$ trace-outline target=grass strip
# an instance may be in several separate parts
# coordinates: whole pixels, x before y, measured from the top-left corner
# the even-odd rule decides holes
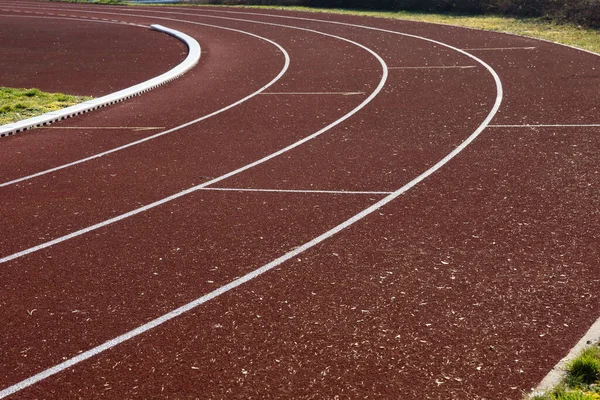
[[[529,400],[600,400],[600,345],[596,344],[585,349],[574,359],[567,364],[566,371],[566,375],[562,383],[555,388],[544,393],[531,396]]]
[[[0,125],[2,125],[40,115],[44,113],[61,109],[91,99],[91,97],[81,96],[74,96],[58,93],[47,93],[35,88],[29,89],[0,87]]]

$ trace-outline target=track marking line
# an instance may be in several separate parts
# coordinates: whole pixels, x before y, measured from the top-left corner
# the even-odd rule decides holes
[[[87,17],[59,17],[54,14],[49,14],[36,12],[32,14],[40,15],[40,17],[37,17],[25,15],[4,15],[1,17],[22,18],[31,18],[50,19],[71,20],[81,22],[81,21],[99,23],[111,24],[126,25],[130,25],[146,29],[150,26],[133,23],[123,22],[118,22],[102,21],[98,19],[94,20]],[[10,10],[3,10],[5,11],[18,12],[22,12],[16,9],[12,9]]]
[[[489,125],[490,128],[526,128],[547,127],[600,127],[600,124],[535,124],[513,125],[503,125],[498,124],[494,125]]]
[[[465,69],[476,68],[477,66],[470,65],[464,66],[460,66],[456,65],[458,66],[415,66],[409,67],[411,66],[404,67],[400,66],[394,67],[388,67],[389,70],[401,70],[422,69]]]
[[[532,50],[537,48],[535,47],[501,47],[497,48],[466,48],[462,50],[469,51],[492,51],[513,50]]]
[[[590,343],[600,343],[600,318],[598,318],[578,342],[569,352],[566,356],[562,358],[542,380],[531,395],[537,394],[541,394],[546,391],[551,389],[560,383],[566,374],[565,369],[567,364],[579,355],[579,353],[585,349]]]
[[[244,34],[263,40],[277,47],[284,57],[284,65],[278,74],[269,82],[264,86],[247,96],[225,107],[188,122],[167,130],[129,143],[103,152],[68,163],[6,182],[0,184],[0,188],[8,186],[61,170],[99,158],[157,138],[179,130],[207,119],[233,108],[254,97],[274,84],[286,73],[290,63],[289,55],[284,48],[277,43],[269,39],[247,32],[239,30],[191,21],[187,21],[168,18],[153,17],[157,19],[164,19],[177,22],[181,22],[227,30]],[[126,14],[129,16],[137,16],[134,14]]]
[[[289,151],[321,135],[357,113],[375,98],[383,88],[388,77],[387,64],[379,55],[369,48],[361,44],[339,36],[305,28],[260,22],[257,24],[274,25],[314,33],[340,40],[354,45],[370,53],[379,63],[382,69],[382,75],[379,83],[372,93],[357,106],[346,114],[314,133],[279,150],[253,162],[223,175],[146,205],[71,233],[40,244],[10,255],[0,258],[0,264],[7,262],[55,245],[136,215],[194,192],[247,170]],[[132,143],[137,143],[179,129],[183,126],[188,126],[199,120],[194,120],[183,125]],[[286,71],[289,65],[289,56],[285,50],[272,41],[283,52],[286,58],[286,65],[276,79]],[[21,178],[1,185],[0,187],[23,180],[25,178]],[[58,167],[38,174],[44,174],[62,167]],[[106,154],[117,150],[114,149],[100,154]],[[131,143],[120,148],[131,147]],[[89,158],[98,158],[99,154]],[[169,18],[153,17],[159,19],[167,19]],[[247,97],[253,97],[257,92]],[[232,108],[232,104],[225,108]],[[199,118],[204,119],[209,116]],[[194,23],[202,25],[206,24]]]
[[[283,189],[266,189],[244,188],[233,188],[209,187],[200,189],[200,190],[209,191],[222,191],[245,192],[261,192],[284,193],[291,193],[314,194],[332,194],[339,195],[337,194],[352,195],[387,195],[393,193],[388,191],[351,191],[337,190],[339,191],[331,190],[305,190]]]
[[[260,94],[263,95],[341,95],[345,96],[356,95],[362,95],[367,93],[365,92],[264,92]]]
[[[75,365],[152,329],[263,274],[320,243],[364,218],[398,197],[436,172],[463,150],[482,133],[496,114],[502,102],[503,92],[501,81],[497,73],[485,62],[471,54],[447,44],[426,38],[420,38],[426,41],[436,43],[464,54],[483,65],[492,76],[496,87],[496,99],[493,107],[485,119],[473,133],[452,151],[435,164],[396,191],[370,206],[359,213],[326,232],[265,265],[201,297],[128,332],[80,354],[0,391],[0,398],[6,397]],[[221,180],[275,157],[317,136],[346,119],[362,108],[381,91],[387,78],[387,66],[381,57],[365,46],[356,44],[373,54],[383,66],[382,79],[375,91],[356,108],[343,117],[317,132],[279,151],[216,179]],[[356,26],[367,29],[390,32],[394,34],[417,37],[403,33],[359,25],[338,23],[347,26]],[[213,180],[187,191],[193,191],[200,186],[207,186],[217,180]],[[351,42],[348,38],[343,40]]]
[[[95,127],[85,126],[80,127],[76,126],[68,126],[64,127],[58,126],[45,126],[37,129],[55,129],[59,130],[63,129],[74,130],[132,130],[136,131],[153,130],[164,129],[167,127],[135,127],[123,126],[103,127],[99,126]]]

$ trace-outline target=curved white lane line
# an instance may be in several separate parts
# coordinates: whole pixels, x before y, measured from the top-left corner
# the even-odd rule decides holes
[[[12,135],[29,129],[33,127],[39,127],[100,108],[120,102],[124,100],[143,93],[165,84],[181,76],[195,66],[198,62],[200,58],[201,52],[200,46],[196,40],[189,36],[181,32],[158,25],[151,25],[152,29],[172,36],[183,42],[188,48],[188,55],[183,61],[173,68],[166,72],[158,76],[135,85],[104,96],[45,114],[8,124],[0,126],[0,137]],[[88,20],[92,22],[104,22],[102,21]]]
[[[271,40],[252,33],[239,30],[191,21],[154,17],[158,19],[167,19],[174,22],[181,22],[227,30],[251,36],[267,42],[275,46],[284,56],[284,65],[278,74],[269,82],[258,90],[231,104],[213,112],[175,127],[112,149],[102,152],[71,162],[6,182],[0,184],[0,188],[8,186],[77,165],[120,151],[174,132],[212,117],[233,108],[263,92],[279,80],[286,73],[290,63],[290,59],[289,55],[284,48],[277,43]]]
[[[295,29],[311,32],[338,39],[355,45],[367,51],[377,59],[382,69],[382,76],[375,90],[362,102],[347,114],[318,131],[278,151],[245,166],[207,182],[176,194],[156,202],[103,222],[13,255],[0,259],[0,264],[8,261],[86,233],[150,209],[203,188],[258,165],[278,156],[302,144],[319,136],[352,116],[363,108],[379,94],[385,84],[388,75],[386,63],[377,53],[363,45],[342,37],[308,29],[296,27],[288,27]],[[120,336],[93,348],[0,391],[0,399],[6,397],[92,357],[132,338],[150,330],[213,298],[234,288],[274,267],[267,268],[263,267],[216,290],[202,297]],[[284,261],[284,256],[267,265],[270,265],[280,260],[277,265]],[[300,247],[304,250],[310,248],[305,245]]]
[[[470,54],[469,56],[484,66],[493,76],[497,91],[496,102],[486,118],[472,134],[448,155],[414,179],[383,199],[333,228],[310,241],[253,271],[193,301],[120,336],[102,344],[37,374],[12,386],[0,391],[0,398],[10,395],[64,370],[150,330],[172,319],[255,278],[302,253],[352,225],[395,199],[437,171],[458,154],[480,135],[496,114],[501,104],[503,95],[502,85],[499,76],[489,65]],[[377,57],[383,68],[383,74],[387,79],[387,68],[384,61],[376,54],[366,47],[358,45],[366,49]],[[278,155],[316,136],[320,131],[285,149],[281,150]],[[260,163],[276,156],[271,155],[252,164]],[[386,79],[382,79],[378,88],[380,92]],[[351,113],[357,112],[363,106],[364,102]],[[237,171],[251,168],[247,166]],[[375,91],[369,97],[375,97]],[[217,179],[224,179],[225,175]],[[337,125],[339,120],[332,124]],[[329,126],[323,129],[329,130]],[[201,188],[197,186],[194,190]]]
[[[301,30],[341,40],[352,44],[367,51],[379,62],[382,69],[382,76],[379,83],[373,92],[356,107],[349,112],[318,131],[310,135],[260,159],[213,179],[180,192],[125,213],[79,230],[10,255],[0,258],[0,264],[10,261],[57,244],[71,239],[141,213],[226,179],[254,167],[293,149],[317,137],[346,120],[366,106],[373,99],[377,96],[382,89],[387,79],[388,73],[387,66],[383,59],[376,53],[370,49],[358,43],[342,37],[308,29],[295,27],[288,27],[288,28]],[[286,65],[282,73],[287,69],[289,62],[289,58],[286,53]],[[183,126],[189,125],[197,121],[191,121]],[[172,131],[180,128],[174,128],[169,131]]]

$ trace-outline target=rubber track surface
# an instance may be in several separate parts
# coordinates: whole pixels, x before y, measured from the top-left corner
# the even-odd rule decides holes
[[[520,399],[574,345],[600,313],[599,240],[600,128],[595,126],[525,127],[521,125],[600,125],[599,56],[532,39],[438,25],[347,16],[219,8],[134,8],[55,3],[0,1],[0,29],[19,33],[6,42],[16,59],[0,60],[0,81],[30,86],[46,83],[51,90],[102,94],[157,75],[183,59],[185,50],[177,40],[127,23],[164,25],[195,37],[203,51],[199,65],[174,82],[128,101],[44,128],[6,138],[0,142],[1,183],[65,164],[183,124],[238,101],[270,83],[285,67],[285,55],[269,39],[289,53],[290,65],[281,78],[263,92],[223,113],[141,144],[74,166],[1,188],[1,258],[127,212],[222,175],[268,155],[319,130],[354,109],[376,89],[383,75],[379,61],[365,49],[319,32],[353,40],[377,53],[390,69],[383,90],[358,113],[311,141],[210,187],[234,190],[200,190],[126,219],[0,265],[0,308],[5,326],[0,332],[0,390],[86,351],[204,295],[306,243],[374,203],[431,167],[472,134],[491,111],[497,94],[493,78],[483,66],[464,54],[421,39],[361,28],[302,19],[313,18],[380,28],[437,40],[467,51],[490,65],[500,76],[504,93],[500,110],[479,138],[436,173],[378,211],[280,266],[170,321],[16,393],[14,398],[301,398]],[[102,75],[106,85],[94,78],[109,60],[110,72]],[[66,53],[57,54],[52,41],[56,35]],[[120,24],[95,23],[91,18],[115,20]],[[51,71],[52,78],[40,79],[41,71]]]

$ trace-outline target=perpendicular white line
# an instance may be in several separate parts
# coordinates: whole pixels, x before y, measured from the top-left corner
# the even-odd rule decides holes
[[[591,344],[600,344],[600,318],[598,318],[583,336],[569,352],[566,356],[562,358],[542,380],[530,396],[541,394],[557,386],[564,378],[566,374],[566,367],[568,363],[578,356],[583,350]]]
[[[349,112],[318,131],[273,153],[251,163],[225,174],[201,184],[125,213],[79,230],[7,256],[0,258],[0,264],[16,259],[85,234],[146,211],[216,183],[254,167],[291,150],[321,135],[349,118],[363,108],[377,96],[382,89],[388,77],[387,66],[385,62],[379,55],[369,48],[361,44],[342,37],[310,29],[276,24],[256,22],[262,24],[273,25],[310,32],[330,37],[344,41],[363,49],[372,55],[380,64],[382,68],[382,76],[379,83],[372,93],[357,106]],[[287,70],[289,63],[289,57],[281,47],[286,57],[286,65],[283,71]],[[191,121],[183,126],[190,125],[196,121]],[[141,140],[146,140],[153,137],[151,136]],[[166,132],[172,131],[179,128],[174,128]]]
[[[182,129],[227,111],[235,107],[252,98],[273,85],[285,74],[289,66],[290,60],[289,55],[284,48],[277,43],[271,40],[252,33],[230,28],[223,27],[191,21],[187,21],[167,18],[153,17],[157,19],[165,19],[177,22],[181,22],[227,30],[244,34],[263,40],[278,48],[284,57],[284,65],[278,74],[269,82],[258,90],[231,104],[213,112],[165,131],[146,137],[106,151],[102,152],[68,163],[19,178],[9,181],[0,184],[0,188],[28,180],[64,169],[96,159],[140,144],[160,137]]]
[[[188,48],[188,54],[183,61],[170,70],[160,75],[135,85],[104,96],[34,117],[26,119],[0,126],[0,136],[5,136],[14,134],[34,127],[46,125],[67,118],[71,117],[106,106],[119,102],[130,97],[138,95],[170,81],[182,75],[196,65],[200,58],[200,47],[197,41],[191,37],[181,32],[158,25],[154,24],[150,27],[157,31],[163,32],[176,38],[183,42]],[[114,23],[121,23],[117,21],[111,21]]]
[[[600,127],[600,124],[533,124],[511,125],[507,125],[496,124],[488,126],[491,128],[526,128],[547,127]]]
[[[96,127],[90,126],[46,126],[42,129],[56,129],[79,130],[148,130],[165,129],[165,127],[145,127],[123,126],[94,126]]]
[[[263,95],[341,95],[345,96],[354,95],[358,95],[367,94],[364,92],[264,92],[260,94]]]
[[[402,70],[421,69],[469,69],[478,67],[476,66],[470,66],[472,65],[465,66],[461,66],[458,65],[454,66],[413,66],[401,67],[403,66],[390,67],[387,69],[392,70]]]
[[[495,48],[466,48],[462,50],[469,51],[481,51],[510,50],[532,50],[536,48],[537,47],[499,47]]]
[[[346,195],[385,195],[390,194],[393,192],[377,191],[352,191],[336,190],[338,191],[330,190],[305,190],[283,189],[240,188],[207,187],[200,190],[209,191],[221,191],[244,192],[261,192],[284,193],[291,193],[314,194],[333,194],[337,195],[341,194]]]

